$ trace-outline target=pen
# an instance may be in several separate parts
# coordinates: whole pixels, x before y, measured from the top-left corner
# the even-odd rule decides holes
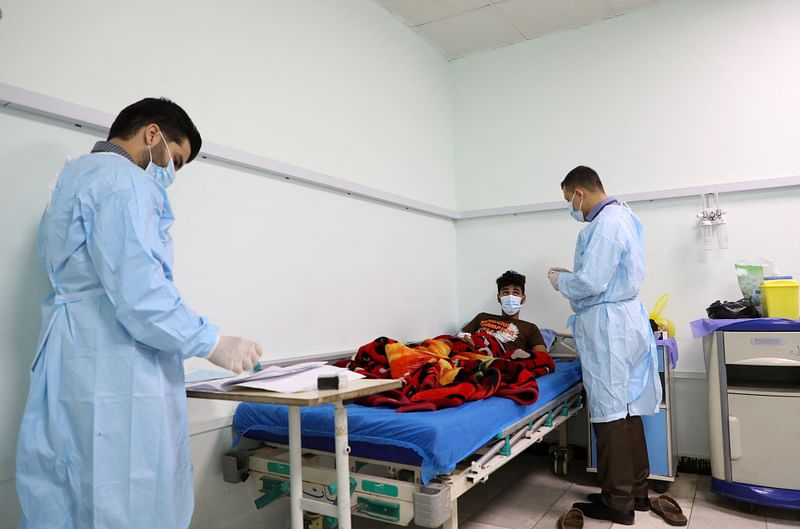
[[[266,363],[262,362],[257,362],[254,366],[252,370],[253,374],[262,370],[266,367]]]

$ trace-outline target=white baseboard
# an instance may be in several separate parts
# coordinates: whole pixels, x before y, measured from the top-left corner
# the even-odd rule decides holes
[[[703,372],[691,372],[673,371],[672,374],[674,378],[681,379],[692,379],[707,380],[707,375]]]
[[[207,418],[199,420],[190,421],[189,426],[189,432],[190,436],[199,435],[211,431],[222,429],[228,429],[232,427],[233,419],[233,414],[228,414],[217,417]]]

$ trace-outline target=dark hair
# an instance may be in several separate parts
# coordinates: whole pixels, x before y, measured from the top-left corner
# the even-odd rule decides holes
[[[109,140],[113,138],[129,139],[137,133],[141,128],[153,123],[157,124],[168,141],[181,142],[186,138],[189,142],[191,151],[187,163],[193,160],[199,152],[202,144],[201,135],[187,113],[177,104],[165,98],[145,98],[124,108],[115,119],[111,126],[108,136]]]
[[[562,190],[573,189],[579,186],[591,191],[604,191],[603,185],[596,171],[589,167],[585,166],[577,166],[569,172],[561,183]]]
[[[524,294],[525,292],[525,287],[526,277],[518,272],[512,270],[508,270],[496,279],[498,294],[505,286],[519,286]]]

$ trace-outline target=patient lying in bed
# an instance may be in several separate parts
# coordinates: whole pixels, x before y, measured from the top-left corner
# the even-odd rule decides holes
[[[496,315],[482,312],[477,315],[463,328],[458,337],[472,344],[472,334],[478,332],[490,334],[498,340],[512,359],[530,358],[533,351],[546,352],[547,350],[543,336],[538,327],[534,324],[520,319],[519,315],[522,305],[526,302],[525,289],[525,276],[514,271],[507,271],[497,279],[497,300],[501,307],[501,315]]]
[[[366,405],[384,405],[393,407],[400,411],[430,411],[459,405],[465,402],[484,399],[493,396],[504,397],[524,405],[533,404],[538,398],[538,384],[536,378],[555,371],[555,365],[548,353],[542,334],[536,325],[519,319],[519,311],[524,300],[525,276],[510,270],[497,279],[498,297],[504,316],[480,313],[456,336],[444,335],[415,344],[404,344],[386,337],[381,337],[360,347],[352,358],[337,362],[338,366],[356,371],[370,378],[395,378],[404,380],[402,388],[363,398],[359,402]]]
[[[555,363],[546,351],[535,350],[525,359],[512,359],[496,338],[489,334],[478,332],[472,335],[470,343],[455,336],[444,335],[418,343],[405,344],[389,338],[382,337],[360,347],[352,358],[336,362],[338,366],[348,368],[371,378],[398,378],[404,381],[403,387],[360,399],[359,404],[378,406],[386,405],[403,412],[414,411],[429,411],[456,406],[465,402],[484,399],[493,396],[505,397],[523,405],[533,404],[540,396],[536,378],[555,371]]]

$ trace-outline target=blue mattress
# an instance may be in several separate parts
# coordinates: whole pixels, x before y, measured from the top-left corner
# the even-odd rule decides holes
[[[538,379],[540,391],[538,402],[529,406],[520,405],[506,398],[494,397],[479,401],[469,402],[457,407],[429,412],[399,413],[388,407],[367,407],[355,404],[347,404],[350,453],[361,457],[420,466],[422,479],[425,484],[437,475],[452,472],[457,464],[493,438],[498,432],[551,401],[581,381],[580,363],[577,359],[570,361],[556,361],[556,371]],[[234,416],[234,427],[239,434],[252,439],[288,445],[288,410],[286,406],[249,403],[240,403]],[[305,448],[334,451],[333,405],[301,408],[302,443]]]

